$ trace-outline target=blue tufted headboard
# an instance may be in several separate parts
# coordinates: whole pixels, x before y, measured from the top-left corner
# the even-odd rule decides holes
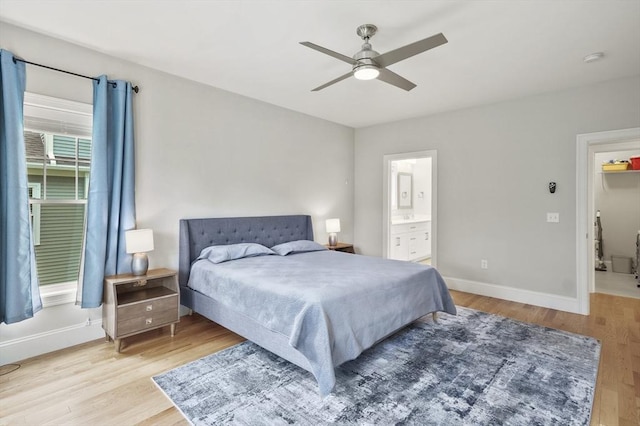
[[[311,219],[310,215],[290,215],[282,216],[244,217],[220,218],[186,219],[180,219],[179,250],[179,282],[180,286],[186,286],[188,281],[192,262],[197,258],[203,248],[213,245],[223,245],[247,242],[253,242],[269,247],[282,243],[297,240],[313,240],[313,232]]]

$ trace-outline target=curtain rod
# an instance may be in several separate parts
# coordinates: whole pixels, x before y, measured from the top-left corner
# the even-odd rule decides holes
[[[45,65],[32,62],[19,58],[13,57],[13,62],[19,61],[28,64],[33,65],[51,70],[68,74],[96,81],[100,79],[88,76],[87,76],[69,71],[64,70]],[[135,93],[139,93],[139,88],[137,85],[132,87],[132,89]],[[114,86],[112,87],[117,87],[115,82],[108,82]]]

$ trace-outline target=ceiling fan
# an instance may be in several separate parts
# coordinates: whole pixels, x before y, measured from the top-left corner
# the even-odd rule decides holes
[[[378,79],[397,87],[409,91],[417,85],[387,69],[388,66],[448,42],[444,35],[440,33],[424,39],[385,53],[381,54],[373,50],[369,40],[377,31],[377,26],[370,24],[365,24],[358,27],[356,33],[365,41],[361,49],[352,57],[347,56],[325,48],[310,42],[299,42],[303,45],[343,61],[352,65],[352,71],[311,90],[318,91],[343,80],[353,75],[356,79],[365,80]]]

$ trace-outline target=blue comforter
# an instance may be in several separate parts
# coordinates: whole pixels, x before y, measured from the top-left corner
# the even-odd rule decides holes
[[[192,268],[188,286],[251,318],[273,331],[286,335],[291,345],[306,357],[318,382],[322,396],[329,394],[335,385],[334,367],[354,358],[380,340],[420,317],[432,312],[441,311],[456,315],[456,309],[445,283],[436,269],[425,265],[331,251],[317,251],[283,256],[272,255],[246,258],[215,264],[205,259],[195,262]]]

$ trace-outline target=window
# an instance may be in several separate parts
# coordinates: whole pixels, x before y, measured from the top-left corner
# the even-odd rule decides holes
[[[46,298],[46,289],[61,291],[65,288],[75,290],[80,266],[89,180],[91,143],[91,105],[84,104],[25,93],[25,142],[31,217],[39,280],[42,293]]]

